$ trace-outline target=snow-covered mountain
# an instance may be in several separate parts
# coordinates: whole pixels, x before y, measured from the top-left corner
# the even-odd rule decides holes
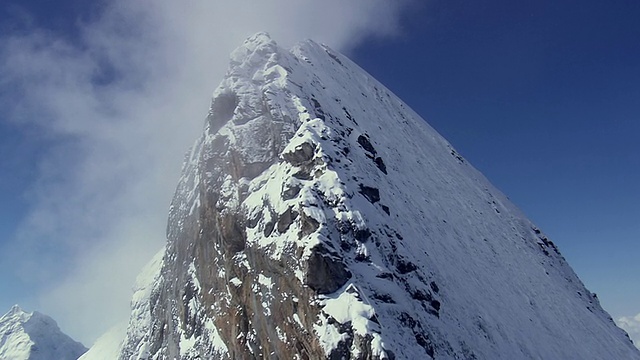
[[[80,343],[75,341],[61,331],[55,321],[49,317],[38,312],[26,313],[18,305],[14,305],[11,310],[0,318],[0,360],[77,360],[87,349]]]
[[[640,359],[640,353],[601,307],[596,296],[586,289],[553,243],[414,111],[349,59],[323,45],[307,41],[285,51],[267,35],[260,32],[232,53],[228,74],[215,91],[203,134],[188,154],[169,215],[167,245],[147,269],[137,287],[131,318],[119,359],[248,359],[259,358],[282,359]]]

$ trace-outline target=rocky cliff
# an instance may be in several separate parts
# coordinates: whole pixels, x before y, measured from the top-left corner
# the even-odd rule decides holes
[[[320,359],[606,359],[640,359],[639,353],[570,268],[555,245],[420,117],[393,94],[347,58],[325,46],[307,40],[289,50],[281,49],[266,33],[253,36],[232,53],[228,73],[214,94],[203,134],[190,151],[169,213],[167,246],[138,288],[128,333],[121,350],[120,359]]]

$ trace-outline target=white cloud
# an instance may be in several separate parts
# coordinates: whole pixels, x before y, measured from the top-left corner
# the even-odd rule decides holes
[[[40,310],[52,315],[73,336],[88,344],[121,317],[127,316],[131,285],[138,270],[165,241],[164,233],[168,206],[177,182],[183,155],[199,133],[209,104],[209,96],[226,70],[228,54],[248,36],[257,31],[268,31],[281,44],[287,46],[305,38],[312,38],[345,51],[368,36],[397,35],[400,11],[407,1],[367,0],[340,1],[274,0],[257,2],[197,0],[185,2],[170,1],[116,0],[105,7],[95,21],[79,25],[79,40],[73,42],[34,27],[27,34],[5,35],[0,40],[0,89],[5,90],[0,103],[13,122],[38,126],[51,145],[40,160],[38,177],[30,187],[31,209],[15,238],[2,251],[2,261],[12,264],[24,278],[37,288]]]
[[[617,321],[618,326],[625,330],[633,341],[636,347],[640,348],[640,312],[638,314],[632,317],[620,317]]]

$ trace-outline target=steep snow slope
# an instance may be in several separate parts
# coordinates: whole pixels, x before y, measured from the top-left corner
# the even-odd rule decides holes
[[[152,303],[151,300],[153,292],[157,293],[158,289],[157,287],[162,279],[161,271],[165,253],[164,247],[155,255],[143,269],[136,279],[133,298],[131,302],[132,312],[129,325],[126,332],[126,337],[121,342],[121,354],[122,358],[131,359],[146,359],[150,356],[148,347],[150,342],[149,337],[152,331],[151,327],[152,325],[151,314],[154,306],[163,306],[163,304]]]
[[[163,248],[148,262],[137,277],[136,282],[133,289],[134,293],[131,303],[132,312],[130,318],[130,325],[122,324],[115,326],[97,340],[88,351],[79,360],[108,360],[117,359],[122,352],[126,358],[147,359],[149,356],[147,347],[148,341],[146,337],[150,331],[149,327],[151,323],[150,314],[151,312],[149,300],[155,284],[159,281],[161,268],[165,249]]]
[[[29,313],[23,311],[19,306],[15,305],[11,310],[0,318],[0,359],[15,360],[49,360],[53,359],[62,360],[75,360],[87,350],[83,345],[61,332],[54,320],[47,316],[37,312]]]
[[[79,360],[113,360],[118,358],[122,347],[122,343],[126,333],[127,328],[126,323],[115,325],[104,334],[96,340],[89,350],[80,357]]]
[[[555,245],[439,135],[397,97],[344,56],[309,40],[288,51],[278,47],[266,34],[257,34],[232,53],[229,72],[214,94],[204,133],[188,155],[170,211],[166,252],[152,289],[138,293],[120,359],[268,358],[467,359],[640,359],[640,354],[569,267]]]

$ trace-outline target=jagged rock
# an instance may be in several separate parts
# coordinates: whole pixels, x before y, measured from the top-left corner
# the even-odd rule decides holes
[[[358,144],[360,144],[365,151],[370,152],[371,156],[375,156],[376,155],[376,151],[372,144],[371,143],[368,137],[364,135],[360,135],[357,140]]]
[[[280,234],[282,234],[286,232],[289,228],[293,222],[298,217],[298,213],[294,211],[290,206],[279,218],[277,224],[277,229]]]
[[[299,166],[309,162],[313,159],[315,149],[314,145],[307,142],[305,142],[295,147],[294,151],[285,153],[282,155],[284,159],[290,163],[295,166]]]
[[[347,270],[344,264],[339,258],[337,254],[332,254],[323,246],[317,246],[311,249],[311,254],[307,261],[306,277],[305,284],[315,291],[319,294],[326,294],[331,293],[337,290],[341,287],[350,279],[352,274]]]
[[[378,157],[377,156],[374,160],[374,162],[380,171],[382,171],[385,175],[389,174],[387,172],[386,166],[383,161],[382,158]]]
[[[364,185],[360,184],[360,192],[369,202],[374,203],[378,202],[380,199],[380,193],[378,189],[377,188]]]
[[[283,200],[290,200],[294,198],[300,193],[301,187],[300,185],[296,184],[288,184],[290,185],[285,185],[285,187],[282,193],[282,196]]]
[[[309,235],[313,233],[318,229],[320,225],[318,221],[314,218],[305,214],[306,213],[302,212],[302,216],[300,222],[300,237],[308,236]]]

